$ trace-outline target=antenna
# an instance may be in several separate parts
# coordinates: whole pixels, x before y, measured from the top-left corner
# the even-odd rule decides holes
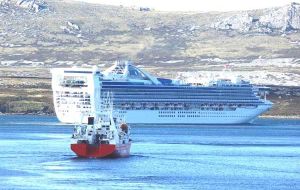
[[[223,70],[222,69],[222,74],[221,74],[223,79],[230,79],[232,82],[233,80],[231,79],[236,79],[235,80],[237,79],[233,78],[234,77],[232,73],[232,65],[228,64],[225,64]]]

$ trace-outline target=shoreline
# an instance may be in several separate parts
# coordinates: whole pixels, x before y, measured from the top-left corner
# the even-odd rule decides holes
[[[258,118],[262,118],[265,119],[270,118],[285,119],[300,119],[300,115],[284,116],[286,115],[261,115],[263,116],[258,116]]]
[[[0,116],[5,115],[3,116],[14,115],[21,115],[36,116],[55,116],[55,117],[57,116],[53,113],[1,113],[0,111]]]
[[[283,115],[260,115],[262,116],[258,116],[257,118],[266,119],[270,118],[279,119],[300,119],[300,115],[293,115],[289,116]],[[1,113],[0,111],[0,116],[16,115],[20,115],[37,116],[55,116],[55,117],[57,116],[53,113]]]

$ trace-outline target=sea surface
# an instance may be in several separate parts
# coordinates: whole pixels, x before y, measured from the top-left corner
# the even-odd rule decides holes
[[[101,190],[120,189],[232,189],[258,189],[300,189],[300,120],[264,119],[258,119],[254,124],[225,126],[219,125],[185,126],[160,126],[154,125],[132,126],[132,137],[133,141],[130,158],[102,159],[78,159],[70,149],[70,138],[74,126],[59,123],[55,117],[43,116],[0,116],[0,189],[37,189],[42,190],[51,189],[76,190],[97,189]]]

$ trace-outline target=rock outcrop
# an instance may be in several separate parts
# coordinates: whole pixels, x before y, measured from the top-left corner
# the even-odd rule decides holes
[[[2,1],[0,0],[0,5],[3,6],[7,6],[18,7],[29,11],[32,12],[36,13],[44,10],[48,10],[48,6],[44,1],[40,0],[2,0]]]
[[[47,9],[47,4],[46,6],[45,2],[40,1],[36,0],[18,0],[16,4],[18,6],[22,8],[30,10],[34,12],[39,12],[43,10]]]
[[[241,32],[248,32],[250,29],[253,23],[252,22],[253,18],[247,13],[239,13],[241,14],[234,15],[212,24],[211,27],[220,30],[235,30]]]
[[[300,30],[300,4],[296,3],[291,3],[290,5],[278,8],[267,9],[263,11],[262,15],[255,15],[255,13],[251,13],[251,11],[247,12],[242,12],[232,16],[225,18],[218,19],[218,21],[212,24],[211,27],[217,30],[231,30],[236,31],[242,33],[256,32],[261,33],[283,33]]]
[[[79,25],[74,23],[75,22],[67,21],[65,26],[60,26],[61,29],[64,30],[65,33],[69,34],[73,34],[77,35],[81,33],[81,29]]]
[[[294,30],[299,30],[300,28],[300,4],[296,3],[292,3],[291,5],[280,8],[268,10],[266,14],[260,17],[259,21],[263,26],[271,28],[275,30],[287,31]]]

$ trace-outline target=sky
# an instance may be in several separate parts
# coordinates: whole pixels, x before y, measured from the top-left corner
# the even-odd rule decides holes
[[[121,5],[130,7],[132,6],[141,7],[145,7],[154,8],[155,10],[166,11],[198,11],[202,12],[215,11],[226,11],[247,10],[265,8],[286,5],[292,2],[296,2],[300,3],[300,0],[241,0],[74,0],[77,1],[82,1],[90,3],[94,3],[114,5]]]

